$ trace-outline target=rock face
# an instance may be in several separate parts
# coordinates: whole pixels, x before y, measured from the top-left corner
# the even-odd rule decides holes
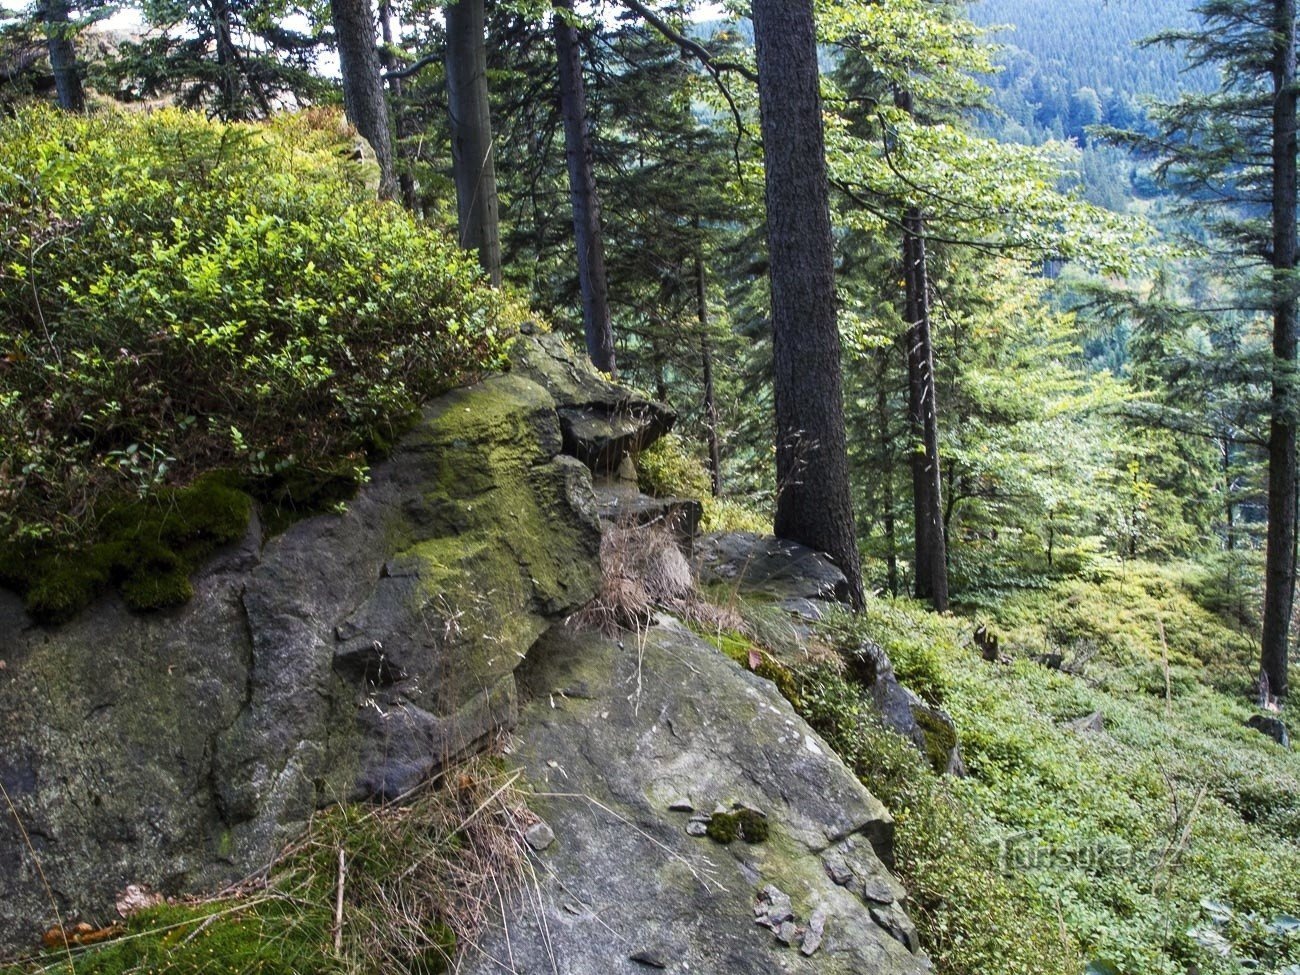
[[[668,624],[620,642],[556,627],[537,644],[519,674],[524,703],[512,756],[536,794],[530,803],[554,833],[554,841],[534,855],[536,883],[503,925],[489,931],[461,970],[478,975],[504,970],[600,975],[658,969],[702,975],[747,972],[920,973],[930,966],[915,950],[915,932],[898,902],[905,896],[880,861],[890,853],[893,824],[887,813],[769,683],[748,673],[688,632]],[[720,843],[690,826],[720,807],[760,814],[767,827],[764,841]]]
[[[572,632],[559,622],[597,592],[602,509],[592,489],[592,467],[617,465],[671,424],[671,413],[566,361],[555,339],[526,338],[511,372],[438,399],[343,514],[311,518],[265,543],[258,525],[196,575],[192,603],[165,613],[133,615],[113,596],[60,628],[37,627],[11,593],[0,591],[0,920],[0,949],[25,943],[55,920],[106,922],[129,884],[169,893],[215,887],[263,868],[321,805],[340,800],[399,797],[449,762],[517,726],[511,760],[521,766],[541,820],[525,836],[538,880],[522,906],[463,962],[462,971],[546,971],[585,975],[656,970],[710,974],[777,971],[911,975],[929,970],[905,910],[906,895],[885,867],[892,860],[892,818],[769,684],[671,621],[621,640]],[[801,612],[839,592],[835,569],[814,553],[749,536],[716,540],[708,550],[722,579],[732,566],[761,566],[763,590]]]
[[[700,580],[707,585],[730,587],[741,594],[758,596],[806,619],[819,620],[829,602],[848,600],[847,579],[828,557],[796,543],[746,532],[709,534],[695,543],[695,564]],[[955,724],[946,712],[929,704],[899,682],[885,651],[873,643],[864,643],[849,660],[855,678],[871,691],[874,705],[886,725],[909,740],[922,752],[937,771],[965,775]]]
[[[583,461],[599,476],[613,475],[628,455],[642,449],[672,429],[676,416],[670,408],[611,382],[589,368],[578,365],[562,339],[555,334],[533,334],[522,341],[514,358],[513,372],[532,379],[550,391],[556,401],[566,453]]]
[[[516,721],[514,673],[535,640],[553,623],[591,598],[598,580],[599,525],[588,466],[562,453],[562,423],[552,394],[526,376],[512,373],[438,399],[344,514],[309,518],[264,545],[255,523],[242,543],[221,554],[195,578],[193,602],[174,611],[137,616],[109,597],[61,628],[36,627],[13,594],[0,590],[0,779],[11,804],[0,808],[0,945],[21,943],[53,920],[53,906],[66,919],[108,920],[115,893],[136,882],[171,892],[230,882],[264,865],[319,806],[339,799],[399,795]],[[52,889],[53,905],[37,870],[38,862]]]

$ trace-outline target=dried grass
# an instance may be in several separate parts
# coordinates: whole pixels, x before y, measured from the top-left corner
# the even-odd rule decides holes
[[[642,629],[650,624],[657,610],[681,611],[698,599],[693,573],[677,542],[676,531],[662,519],[646,524],[624,523],[608,528],[603,535],[600,554],[602,574],[601,585],[596,598],[572,616],[570,621],[579,628],[600,630],[611,636],[625,629]]]

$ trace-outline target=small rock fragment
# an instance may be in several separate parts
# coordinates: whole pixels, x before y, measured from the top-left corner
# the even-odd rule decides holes
[[[549,825],[543,821],[539,821],[531,826],[525,831],[524,838],[530,848],[537,852],[543,851],[553,844],[555,838],[555,834]]]
[[[821,944],[827,918],[825,912],[820,908],[813,911],[799,950],[806,956],[811,956],[817,951]]]
[[[853,873],[838,854],[828,853],[823,858],[823,864],[830,879],[838,886],[846,886],[853,878]]]
[[[694,808],[693,804],[689,798],[682,797],[674,800],[668,805],[669,811],[678,812],[694,812]]]
[[[862,897],[867,901],[887,905],[894,903],[895,897],[889,885],[879,878],[869,878],[863,883]]]
[[[699,820],[693,819],[686,824],[686,831],[688,835],[695,837],[702,837],[707,835],[708,831],[708,822]]]
[[[783,944],[789,946],[793,945],[796,939],[798,930],[793,921],[784,921],[776,929],[776,938]]]
[[[1103,732],[1105,728],[1104,717],[1099,710],[1092,713],[1066,723],[1067,728],[1079,734],[1089,734]]]
[[[115,905],[119,915],[124,918],[161,904],[164,899],[161,895],[154,892],[146,885],[130,884],[115,898]]]
[[[661,959],[659,955],[651,951],[640,951],[629,956],[630,960],[646,967],[663,970],[667,968],[667,963]]]
[[[756,922],[777,931],[783,923],[793,920],[794,914],[789,896],[774,886],[769,884],[760,891],[758,907],[755,908]]]

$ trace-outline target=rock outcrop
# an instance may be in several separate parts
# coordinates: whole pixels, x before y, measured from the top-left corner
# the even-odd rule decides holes
[[[515,723],[515,671],[535,640],[553,623],[592,598],[598,581],[599,521],[588,465],[563,453],[565,429],[556,399],[522,369],[443,396],[429,408],[343,514],[310,518],[265,543],[255,522],[241,544],[222,552],[194,578],[195,598],[176,610],[139,616],[108,596],[68,625],[41,628],[28,619],[17,596],[0,589],[0,782],[8,799],[0,811],[0,945],[22,942],[54,916],[107,918],[115,893],[134,882],[173,892],[231,882],[263,866],[320,805],[344,799],[397,796]],[[584,424],[589,433],[608,422],[631,440],[634,422],[601,406]],[[555,347],[550,338],[522,342],[521,362]],[[605,382],[589,374],[586,385],[614,399]],[[581,404],[569,403],[570,417],[582,416]]]
[[[134,883],[170,893],[212,888],[262,868],[320,806],[339,800],[399,797],[453,760],[516,728],[508,760],[520,767],[542,821],[527,831],[537,879],[520,906],[465,959],[463,970],[486,973],[508,958],[511,970],[596,975],[652,969],[698,973],[789,971],[918,973],[929,969],[905,910],[906,894],[886,870],[892,856],[892,818],[774,689],[671,620],[621,640],[571,631],[562,621],[597,592],[602,528],[612,534],[646,518],[667,518],[688,533],[691,520],[625,492],[616,518],[591,485],[672,424],[671,412],[574,364],[554,337],[524,339],[511,371],[438,399],[342,514],[313,517],[266,541],[257,524],[194,577],[194,601],[175,610],[138,616],[107,596],[76,621],[57,627],[35,626],[15,595],[0,590],[0,946],[17,945],[55,921],[109,921],[116,895]],[[767,598],[809,616],[840,592],[843,580],[821,556],[756,536],[712,539],[703,552],[722,579],[759,579]]]
[[[619,641],[556,627],[540,641],[519,673],[524,703],[511,757],[535,792],[530,804],[546,821],[554,839],[534,855],[536,884],[466,960],[465,971],[477,975],[504,970],[582,973],[689,972],[701,975],[748,972],[920,973],[930,966],[916,951],[916,934],[903,909],[905,894],[881,862],[891,855],[893,820],[769,683],[747,672],[689,632],[666,620],[643,635]],[[717,818],[715,811],[745,810],[762,817],[764,839],[720,843],[694,824]]]

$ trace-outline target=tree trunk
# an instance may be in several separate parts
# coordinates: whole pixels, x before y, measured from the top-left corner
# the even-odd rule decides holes
[[[380,64],[385,74],[393,71],[399,66],[391,50],[394,40],[392,25],[392,0],[381,0],[378,9],[382,43],[379,53]],[[391,77],[388,82],[394,116],[393,120],[397,140],[394,146],[394,164],[402,151],[401,142],[409,133],[402,101],[403,81],[400,77]],[[413,214],[420,210],[414,177],[408,168],[404,167],[396,174],[402,205]]]
[[[905,293],[905,314],[908,325],[907,352],[914,524],[915,595],[919,599],[929,600],[936,610],[943,611],[948,608],[948,589],[946,547],[938,449],[936,388],[930,325],[927,271],[924,238],[924,222],[918,210],[910,209],[905,216],[903,250]]]
[[[502,279],[501,256],[498,227],[498,200],[493,159],[493,136],[488,99],[484,0],[459,0],[445,9],[447,37],[446,70],[452,144],[453,166],[457,194],[460,247],[475,250],[494,287],[500,287]]]
[[[828,553],[848,578],[850,598],[855,608],[863,605],[863,590],[851,499],[842,394],[841,344],[837,321],[832,241],[812,0],[754,0],[752,7],[759,79],[759,100],[764,153],[773,335],[777,495],[774,534]]]
[[[721,463],[717,408],[713,372],[712,350],[709,334],[707,295],[702,247],[697,244],[695,262],[697,318],[700,328],[704,394],[704,415],[711,481],[712,496],[717,497],[721,496]],[[699,229],[698,218],[695,222],[695,230]]]
[[[336,35],[346,115],[358,132],[372,146],[380,172],[379,195],[381,199],[391,199],[396,193],[388,113],[377,46],[374,21],[369,0],[331,0],[330,6]]]
[[[573,0],[554,0],[556,37],[561,101],[583,313],[585,338],[589,357],[597,369],[612,376],[617,374],[601,229],[599,199],[594,176],[578,31],[572,24]]]
[[[59,107],[67,112],[80,113],[85,111],[85,97],[77,61],[67,0],[44,0],[41,16],[45,25],[50,65],[54,77]]]
[[[877,367],[876,412],[877,440],[880,445],[879,464],[882,487],[882,503],[886,550],[887,588],[891,596],[897,596],[899,589],[894,487],[894,460],[887,389],[889,350],[881,347],[876,353]]]
[[[1261,669],[1270,696],[1281,699],[1287,694],[1289,633],[1295,588],[1297,479],[1296,396],[1297,316],[1294,275],[1297,255],[1297,187],[1296,0],[1273,0],[1275,45],[1273,53],[1272,176],[1272,247],[1274,320],[1272,401],[1269,442],[1268,522]]]

